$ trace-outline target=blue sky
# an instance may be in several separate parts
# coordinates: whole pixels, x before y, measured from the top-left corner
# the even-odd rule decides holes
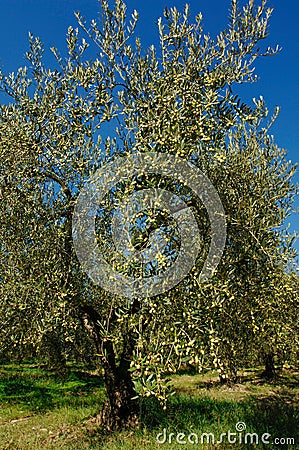
[[[270,30],[270,35],[264,45],[274,45],[279,44],[282,48],[282,52],[274,57],[263,58],[256,63],[257,74],[261,77],[257,83],[242,86],[239,91],[245,101],[250,101],[252,97],[263,96],[271,112],[277,104],[281,107],[281,113],[272,129],[277,144],[287,150],[287,157],[294,162],[299,162],[299,128],[298,124],[299,116],[299,37],[298,30],[299,2],[292,0],[285,1],[277,0],[271,0],[268,5],[274,7]],[[25,65],[24,55],[28,48],[28,31],[40,37],[48,50],[53,45],[62,51],[65,47],[65,39],[67,26],[77,24],[72,12],[79,10],[87,19],[96,18],[99,10],[98,0],[0,0],[0,68],[6,73],[14,71],[20,66]],[[140,20],[137,32],[146,46],[157,42],[157,30],[155,23],[162,13],[164,6],[174,6],[182,10],[186,0],[153,0],[149,2],[142,2],[135,0],[127,0],[128,11],[139,10]],[[204,18],[205,31],[214,35],[226,27],[230,0],[189,0],[192,15],[202,11]],[[289,220],[292,230],[299,232],[299,213],[293,213]],[[295,207],[299,208],[299,199],[297,198]],[[296,175],[297,182],[299,182],[299,169]],[[296,246],[299,251],[298,240]]]

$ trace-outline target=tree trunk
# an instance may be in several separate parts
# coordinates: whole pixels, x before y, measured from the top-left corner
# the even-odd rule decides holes
[[[262,373],[261,376],[266,379],[269,380],[271,380],[275,378],[276,377],[276,373],[274,363],[274,354],[271,352],[264,354],[264,358],[265,369]]]
[[[101,319],[99,315],[93,308],[89,307],[84,307],[83,322],[85,327],[94,341],[97,351],[100,356],[102,368],[104,369],[104,377],[107,396],[107,401],[97,418],[97,422],[102,425],[108,431],[120,429],[127,427],[134,427],[138,425],[138,403],[136,397],[136,393],[129,368],[136,342],[136,338],[133,332],[129,330],[124,337],[123,350],[117,364],[116,362],[115,351],[112,342],[102,337],[100,329],[98,324]]]
[[[105,342],[104,349],[107,356],[103,362],[105,383],[108,401],[99,415],[99,422],[108,430],[112,430],[124,428],[128,426],[132,427],[138,425],[138,405],[136,397],[136,393],[129,369],[131,361],[122,359],[116,366],[113,347],[111,342]]]
[[[66,359],[63,353],[60,337],[58,335],[55,331],[47,331],[43,336],[42,343],[40,351],[40,354],[46,356],[48,362],[48,366],[49,370],[55,371],[59,375],[65,376],[67,374],[67,370]]]
[[[219,373],[219,380],[221,384],[233,385],[237,383],[238,379],[237,374],[237,369],[234,367],[229,367]]]
[[[235,366],[233,361],[229,361],[228,357],[224,360],[217,358],[216,367],[219,374],[219,380],[221,384],[225,384],[230,385],[236,384],[238,379],[237,374],[237,367]]]

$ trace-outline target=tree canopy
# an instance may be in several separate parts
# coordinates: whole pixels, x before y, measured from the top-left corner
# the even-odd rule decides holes
[[[44,64],[43,46],[39,38],[29,35],[28,65],[8,75],[0,74],[0,87],[12,100],[0,106],[1,204],[0,246],[1,264],[1,349],[4,355],[29,345],[37,349],[50,334],[66,349],[79,345],[81,335],[93,344],[93,360],[103,368],[109,403],[100,415],[107,427],[112,428],[138,419],[137,397],[154,395],[165,405],[169,388],[162,375],[176,370],[186,361],[200,369],[212,366],[217,368],[222,378],[233,378],[238,367],[270,353],[278,354],[282,362],[292,360],[298,340],[298,324],[292,320],[298,306],[298,277],[293,273],[294,252],[292,240],[283,226],[291,210],[296,188],[292,180],[295,168],[268,132],[278,112],[269,118],[263,98],[256,99],[248,106],[234,91],[236,84],[255,81],[254,63],[257,58],[275,54],[279,49],[261,49],[262,41],[267,37],[271,10],[264,1],[258,6],[252,0],[241,9],[236,0],[232,0],[227,28],[214,39],[203,32],[201,13],[192,23],[188,6],[180,13],[176,8],[166,9],[158,24],[160,46],[143,49],[134,32],[138,18],[136,10],[128,19],[124,1],[116,0],[113,7],[101,0],[101,20],[89,23],[77,12],[78,28],[68,27],[66,54],[52,47],[56,62],[51,69]],[[179,178],[163,177],[158,167],[122,178],[100,201],[96,219],[96,235],[98,246],[113,268],[125,277],[144,279],[165,273],[178,256],[182,242],[170,211],[156,207],[139,210],[128,228],[130,246],[142,252],[158,247],[153,264],[136,261],[125,263],[125,253],[118,255],[111,226],[117,208],[133,196],[152,189],[166,191],[183,200],[198,224],[199,233],[194,242],[200,250],[192,269],[179,283],[155,296],[129,298],[118,292],[112,293],[93,283],[80,265],[74,247],[72,231],[74,210],[79,194],[90,178],[104,163],[153,152],[186,161],[207,177],[218,194],[224,209],[227,228],[224,254],[213,276],[203,283],[198,280],[212,240],[212,226],[204,203]],[[159,242],[166,239],[162,252]]]

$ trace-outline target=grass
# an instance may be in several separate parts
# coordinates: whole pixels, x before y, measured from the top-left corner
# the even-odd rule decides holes
[[[246,423],[246,432],[258,434],[260,440],[263,433],[270,433],[270,444],[244,444],[245,431],[241,433],[242,443],[229,444],[226,436],[225,442],[215,447],[222,449],[249,449],[253,448],[282,449],[299,449],[299,370],[282,371],[276,382],[265,383],[258,376],[259,370],[249,370],[240,374],[240,382],[231,387],[219,385],[216,374],[211,372],[203,375],[175,375],[172,379],[176,394],[171,398],[167,411],[161,410],[153,399],[146,400],[142,407],[144,427],[138,430],[130,430],[112,434],[105,434],[92,420],[105,400],[104,387],[100,377],[95,373],[81,366],[70,366],[69,375],[63,380],[44,368],[28,364],[17,365],[0,365],[0,449],[72,449],[137,450],[196,448],[213,449],[216,445],[209,444],[201,445],[200,440],[202,433],[214,433],[216,442],[222,433],[237,432],[235,427],[238,422]],[[195,434],[199,439],[198,445],[176,443],[178,432],[186,435],[177,438],[185,441],[193,433],[190,439],[195,442]],[[273,438],[295,438],[295,444],[274,445]],[[156,437],[160,432],[160,442],[164,437],[164,429],[167,442],[159,444]]]

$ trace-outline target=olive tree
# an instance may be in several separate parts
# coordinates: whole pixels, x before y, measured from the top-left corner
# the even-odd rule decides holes
[[[67,55],[52,47],[56,62],[52,68],[46,67],[43,57],[43,45],[39,39],[29,34],[28,65],[7,76],[1,74],[0,88],[12,99],[12,103],[1,105],[0,128],[1,174],[1,193],[5,200],[1,205],[1,276],[3,280],[1,311],[8,318],[0,333],[13,345],[22,345],[27,341],[38,347],[45,336],[52,335],[62,342],[72,343],[83,329],[94,344],[94,359],[103,369],[108,401],[100,416],[106,427],[111,429],[138,422],[138,396],[155,395],[164,405],[169,387],[162,380],[162,374],[186,357],[214,351],[215,364],[230,363],[228,346],[231,341],[239,353],[237,330],[222,319],[228,314],[239,318],[242,334],[248,326],[251,335],[253,322],[248,320],[257,310],[250,289],[264,280],[263,267],[270,269],[290,259],[284,235],[274,228],[285,219],[294,191],[291,181],[293,168],[285,163],[278,151],[274,152],[266,130],[261,128],[261,121],[268,115],[263,99],[246,106],[234,92],[235,84],[255,81],[253,62],[260,56],[276,54],[277,49],[260,50],[259,44],[267,35],[271,10],[264,1],[257,7],[252,0],[241,10],[236,0],[232,1],[228,27],[214,39],[203,33],[201,13],[191,22],[188,5],[181,14],[174,8],[164,10],[164,18],[158,21],[160,45],[143,50],[140,39],[133,37],[139,14],[135,11],[127,20],[125,2],[117,0],[113,8],[101,0],[102,20],[88,23],[76,12],[79,28],[69,27],[67,37]],[[201,252],[191,271],[177,286],[154,295],[130,297],[119,291],[111,292],[92,282],[80,265],[73,246],[72,226],[78,198],[90,177],[100,169],[102,162],[152,153],[179,158],[206,175],[217,190],[227,215],[227,249],[216,273],[205,285],[198,281],[211,241],[212,227],[204,203],[181,183],[179,173],[175,180],[162,176],[157,166],[151,171],[124,177],[104,196],[95,220],[97,243],[113,267],[123,275],[137,278],[156,277],[175,261],[180,245],[170,214],[160,209],[149,208],[138,216],[130,229],[132,247],[146,252],[153,232],[157,241],[166,234],[164,253],[158,252],[156,262],[149,265],[134,261],[125,265],[123,258],[113,256],[113,239],[110,222],[117,219],[113,209],[135,193],[155,188],[167,190],[183,197],[203,233],[193,237]],[[239,300],[248,296],[252,300],[240,316]],[[259,216],[258,207],[263,207],[264,219]],[[272,201],[269,215],[266,206],[267,200]],[[215,345],[220,341],[225,344],[216,349]]]

